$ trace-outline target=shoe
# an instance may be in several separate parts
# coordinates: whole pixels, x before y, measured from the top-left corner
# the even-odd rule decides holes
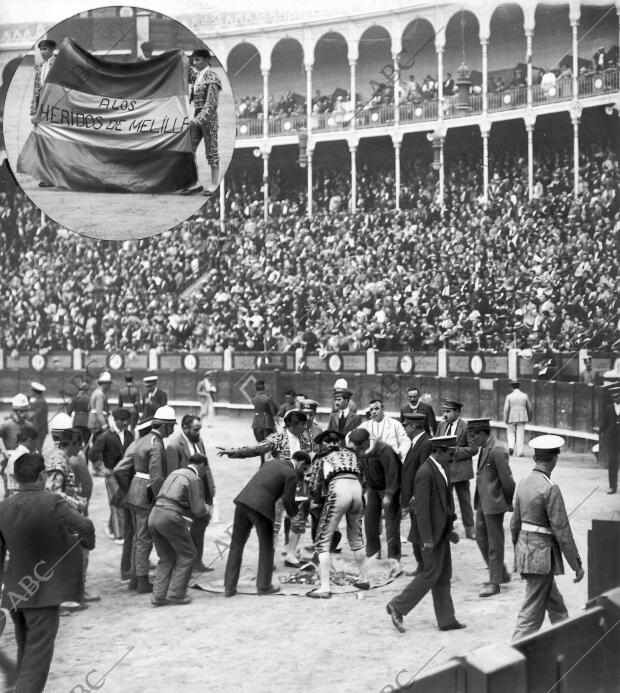
[[[186,605],[192,603],[192,598],[188,596],[183,597],[168,597],[167,600],[170,605]]]
[[[358,580],[353,582],[353,585],[357,588],[361,590],[369,590],[370,588],[370,583],[367,581],[360,581]]]
[[[151,599],[151,603],[153,607],[156,607],[165,606],[169,603],[167,599],[163,598],[153,597]]]
[[[190,187],[180,190],[179,193],[181,195],[191,195],[199,193],[203,191],[203,186],[201,185],[198,185]]]
[[[207,572],[213,572],[214,568],[207,566],[203,563],[202,562],[197,566],[195,566],[192,570],[192,572],[196,572],[200,573]]]
[[[476,539],[476,535],[474,527],[466,527],[465,530],[465,535],[467,539],[474,540]]]
[[[294,562],[287,560],[286,559],[284,563],[285,567],[294,568],[298,569],[301,568],[301,562]]]
[[[513,455],[513,448],[509,448],[508,453],[509,451],[509,455]]]
[[[451,623],[445,626],[440,626],[439,629],[441,631],[445,631],[461,629],[466,628],[466,625],[459,622],[455,620]]]
[[[228,598],[228,597],[232,597],[236,595],[237,593],[237,589],[235,588],[231,589],[225,589],[224,596]]]
[[[129,578],[128,589],[130,591],[137,590],[137,578],[135,577],[131,577]]]
[[[510,582],[511,580],[511,576],[508,572],[506,568],[504,568],[502,577],[501,584],[506,584]]]
[[[404,570],[404,575],[407,576],[415,577],[416,576],[420,573],[420,571],[419,567],[414,570]]]
[[[137,593],[140,594],[152,593],[153,589],[153,585],[149,581],[147,576],[137,576]]]
[[[120,576],[121,582],[126,582],[130,580],[132,578],[131,577],[130,573],[126,572],[121,572],[121,578]]]
[[[611,494],[615,494],[617,490],[616,488],[611,488],[606,492],[609,496]]]
[[[332,599],[332,592],[320,592],[317,588],[306,593],[307,597],[315,599]]]
[[[274,594],[280,592],[281,587],[276,585],[272,585],[268,588],[264,589],[259,589],[257,590],[257,594],[262,596]]]
[[[386,606],[387,613],[390,615],[393,624],[396,629],[401,633],[407,632],[403,624],[403,618],[402,614],[395,609],[391,602],[388,602]]]
[[[110,531],[109,527],[106,526],[104,529],[104,533],[107,538],[113,540],[115,540],[115,535]]]
[[[41,180],[38,184],[38,187],[43,188],[49,188],[54,187],[53,185],[42,181]]]
[[[489,583],[485,589],[478,595],[482,598],[490,597],[494,596],[500,593],[500,589],[499,584]]]
[[[87,590],[84,590],[83,599],[84,602],[95,602],[100,601],[101,598],[100,595],[91,593]]]

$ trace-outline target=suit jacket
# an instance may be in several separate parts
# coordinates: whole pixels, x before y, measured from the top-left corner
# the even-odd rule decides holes
[[[432,448],[430,442],[430,438],[426,432],[423,432],[412,446],[406,456],[403,465],[401,479],[401,507],[408,507],[411,499],[414,494],[414,484],[416,476],[421,466],[431,454]]]
[[[600,451],[601,461],[608,463],[613,455],[620,456],[620,416],[616,414],[614,404],[609,403],[604,406],[602,413],[599,437]]]
[[[123,457],[125,452],[134,439],[133,434],[128,430],[124,432],[124,441],[122,444],[117,432],[108,430],[96,438],[91,448],[90,455],[90,460],[97,460],[102,459],[104,466],[109,469],[112,470]]]
[[[273,460],[262,465],[234,500],[235,503],[243,503],[273,522],[275,521],[275,503],[282,496],[285,509],[289,516],[293,517],[297,514],[298,506],[295,500],[295,495],[298,479],[296,472],[290,463],[277,460]]]
[[[95,545],[95,535],[93,523],[71,507],[56,493],[35,488],[33,484],[27,484],[17,493],[0,503],[0,583],[4,572],[4,589],[0,605],[10,610],[56,606],[65,601],[82,601],[83,561],[81,546],[92,550]],[[7,551],[11,555],[7,563]]]
[[[456,432],[452,434],[457,436],[457,444],[454,455],[454,460],[448,467],[448,476],[450,483],[455,483],[469,480],[474,478],[473,465],[473,456],[478,453],[478,448],[467,445],[467,425],[465,421],[459,418],[456,425]],[[447,425],[447,421],[441,421],[438,426],[437,431],[437,436],[441,436],[446,435]]]
[[[413,514],[409,540],[416,544],[421,546],[425,543],[432,543],[436,546],[441,540],[446,540],[451,529],[455,518],[452,493],[449,492],[448,485],[439,471],[429,457],[421,466],[415,479],[414,488]]]
[[[367,454],[362,454],[358,453],[358,459],[363,469],[366,481],[369,488],[377,490],[383,490],[388,494],[393,496],[399,493],[401,480],[401,473],[402,465],[400,459],[389,445],[379,441],[375,441],[374,444]]]
[[[133,454],[133,468],[136,473],[147,474],[148,478],[133,476],[125,499],[128,504],[145,509],[150,509],[156,496],[160,489],[166,474],[166,457],[163,440],[157,432],[153,431],[137,441]],[[153,497],[149,498],[148,491],[149,486]]]
[[[166,454],[167,466],[166,475],[177,469],[187,467],[191,456],[196,453],[190,447],[186,438],[181,430],[169,437],[166,447]],[[209,465],[207,464],[200,476],[203,483],[206,504],[212,505],[215,494],[215,487],[213,475]],[[206,456],[206,454],[203,442],[200,440],[196,445],[200,453]]]
[[[118,407],[127,409],[130,413],[135,414],[139,413],[141,400],[138,388],[132,384],[127,384],[119,389],[118,398]]]
[[[480,506],[484,514],[499,514],[512,510],[512,501],[515,489],[515,483],[510,469],[508,452],[505,447],[497,442],[493,436],[489,436],[485,445],[481,448],[476,479],[476,488],[474,500],[474,508],[476,509]]]
[[[39,440],[43,440],[47,436],[48,430],[49,410],[48,405],[44,397],[40,396],[31,396],[30,399],[31,416],[32,422],[37,431]]]
[[[142,399],[142,418],[152,418],[157,410],[161,407],[166,405],[168,400],[167,393],[157,388],[153,394],[146,392]]]
[[[573,537],[561,492],[558,486],[553,483],[542,470],[536,469],[520,482],[515,496],[514,511],[510,524],[513,543],[515,547],[515,572],[547,575],[551,573],[564,574],[562,554],[564,554],[572,569],[576,571],[581,563]],[[545,527],[552,532],[547,534],[522,530],[522,522]]]
[[[90,408],[90,396],[85,393],[81,394],[77,394],[71,401],[67,410],[69,415],[73,415],[73,426],[78,427],[87,427],[88,425]]]
[[[429,436],[433,436],[437,427],[437,423],[435,414],[433,408],[429,405],[423,402],[419,402],[415,410],[418,413],[425,414],[426,418],[425,425],[425,429]],[[403,425],[405,421],[404,416],[405,413],[410,413],[414,410],[407,404],[401,408],[400,415],[400,421]]]
[[[504,421],[507,423],[526,423],[531,421],[532,415],[531,403],[527,394],[517,389],[506,396],[504,407]]]
[[[259,392],[252,401],[255,411],[251,427],[254,429],[271,430],[276,430],[275,421],[274,417],[278,410],[277,404],[269,393],[263,392]]]
[[[38,109],[42,89],[44,84],[41,80],[42,68],[43,63],[39,63],[34,65],[34,75],[33,94],[30,107],[30,114],[31,116],[35,115]],[[49,60],[48,77],[56,56],[52,55]]]
[[[345,419],[344,431],[340,431],[340,412],[335,412],[330,415],[329,423],[327,429],[331,431],[341,432],[343,435],[347,435],[361,424],[363,420],[361,416],[348,410],[349,412]]]

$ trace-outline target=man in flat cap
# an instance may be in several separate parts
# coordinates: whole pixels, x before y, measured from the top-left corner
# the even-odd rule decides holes
[[[275,418],[277,411],[277,405],[271,394],[266,391],[264,380],[257,380],[255,383],[256,394],[252,400],[254,408],[254,414],[251,426],[254,435],[257,442],[262,442],[270,435],[276,431]],[[265,457],[261,454],[261,466],[265,461]]]
[[[455,400],[445,399],[442,408],[444,418],[437,426],[437,436],[452,435],[457,436],[457,445],[454,451],[453,461],[448,468],[448,475],[451,493],[455,489],[459,501],[459,505],[466,538],[473,540],[476,538],[470,488],[470,480],[474,478],[473,463],[473,456],[477,454],[477,448],[469,443],[467,433],[467,424],[460,416],[463,404]]]
[[[330,558],[330,548],[333,537],[343,516],[346,516],[348,542],[356,562],[358,573],[358,580],[354,583],[359,589],[370,589],[362,528],[362,521],[364,514],[364,477],[362,468],[354,452],[343,447],[344,437],[340,432],[328,430],[317,435],[315,442],[320,448],[312,463],[310,486],[310,494],[314,500],[322,505],[322,509],[316,534],[315,549],[318,554],[321,583],[320,587],[307,593],[308,598],[331,598],[329,575],[331,563]]]
[[[124,409],[130,413],[129,428],[133,432],[138,421],[141,407],[141,402],[140,393],[133,381],[133,374],[128,371],[125,375],[125,384],[119,389],[118,398],[118,407]]]
[[[363,470],[367,486],[365,517],[366,553],[368,557],[378,558],[381,550],[380,528],[382,510],[385,516],[385,526],[388,558],[393,562],[392,570],[396,572],[400,569],[401,548],[400,537],[400,524],[401,520],[400,503],[401,462],[392,448],[387,444],[373,438],[365,428],[359,427],[350,434],[349,440]]]
[[[605,384],[602,389],[611,397],[603,406],[601,424],[599,432],[601,459],[607,463],[609,484],[608,494],[613,494],[617,492],[618,474],[618,468],[620,460],[620,380]]]
[[[191,99],[194,105],[194,116],[190,123],[190,131],[194,152],[198,148],[200,141],[204,139],[206,158],[211,170],[211,181],[207,187],[213,190],[218,185],[220,172],[218,142],[218,103],[222,85],[217,73],[211,69],[211,52],[205,48],[192,51],[191,59],[196,76],[193,85]]]
[[[350,401],[353,393],[346,389],[334,388],[333,393],[333,399],[334,411],[330,416],[328,430],[336,431],[345,436],[359,426],[362,422],[362,418],[350,409]]]
[[[148,528],[148,518],[153,504],[167,474],[166,454],[163,440],[172,434],[176,421],[175,411],[172,407],[165,405],[156,410],[153,420],[151,433],[138,440],[133,453],[133,467],[135,472],[128,489],[125,501],[130,510],[133,527],[133,543],[132,548],[130,590],[136,589],[138,593],[148,593],[152,591],[152,586],[148,579],[149,557],[153,544]]]
[[[146,419],[153,418],[157,409],[166,405],[168,401],[167,393],[162,390],[158,387],[158,376],[153,375],[143,377],[146,390],[142,398],[142,405],[141,418]]]
[[[420,400],[420,392],[418,386],[412,385],[407,390],[407,404],[401,408],[400,417],[400,421],[404,426],[405,422],[405,415],[409,413],[424,414],[425,418],[425,430],[429,436],[433,436],[437,428],[437,422],[433,408],[428,404]]]
[[[30,382],[31,392],[29,399],[32,422],[37,431],[37,439],[36,450],[41,451],[48,432],[49,408],[44,395],[46,391],[46,387],[38,382]]]
[[[401,482],[401,496],[400,500],[403,516],[409,513],[412,525],[414,521],[413,512],[410,506],[411,501],[414,495],[414,484],[416,476],[421,466],[430,456],[432,448],[430,441],[430,437],[426,431],[427,419],[425,413],[404,412],[403,416],[404,420],[404,426],[408,436],[411,440],[411,446],[406,456],[403,464]],[[414,555],[418,563],[418,571],[422,563],[418,545],[412,542]]]
[[[504,564],[504,532],[503,523],[504,513],[512,510],[512,503],[515,487],[515,483],[510,469],[508,451],[491,434],[490,419],[473,419],[468,421],[467,434],[471,445],[480,448],[476,480],[476,489],[473,506],[476,510],[476,539],[482,555],[489,569],[489,581],[479,596],[487,598],[500,593],[500,583],[510,582],[510,576]]]
[[[459,540],[452,534],[452,526],[455,518],[453,498],[450,492],[446,468],[451,462],[456,441],[456,436],[431,438],[432,453],[422,465],[415,479],[414,494],[410,502],[412,513],[412,524],[409,539],[419,547],[421,569],[408,586],[397,596],[388,603],[386,608],[396,629],[400,632],[405,632],[403,619],[431,590],[435,613],[439,629],[445,631],[465,628],[456,618],[450,588],[452,570],[450,540]]]
[[[517,640],[540,629],[547,611],[552,624],[567,618],[568,614],[564,601],[555,582],[555,575],[564,574],[562,553],[575,573],[574,582],[578,582],[585,576],[579,554],[573,538],[561,491],[549,478],[556,465],[564,439],[555,435],[544,435],[532,439],[529,444],[534,450],[534,470],[520,482],[515,496],[514,509],[510,527],[515,551],[514,569],[526,580],[525,600],[518,615],[513,640]]]
[[[532,420],[532,407],[528,395],[521,391],[519,381],[511,381],[512,392],[506,396],[505,401],[503,414],[507,429],[508,450],[510,455],[514,453],[519,457],[523,456],[525,425]]]

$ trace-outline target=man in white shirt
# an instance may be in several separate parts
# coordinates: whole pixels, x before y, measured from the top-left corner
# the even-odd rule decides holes
[[[385,415],[383,402],[378,399],[372,399],[369,404],[368,409],[371,419],[360,424],[360,427],[365,429],[369,432],[372,439],[382,442],[390,446],[398,456],[401,462],[403,462],[410,448],[410,440],[402,424],[397,420]],[[349,437],[347,435],[347,445]]]

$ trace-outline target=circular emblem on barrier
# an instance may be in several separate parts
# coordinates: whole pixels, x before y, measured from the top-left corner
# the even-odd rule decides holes
[[[329,356],[327,361],[328,367],[332,372],[337,372],[341,371],[342,367],[342,359],[340,355],[334,353]]]
[[[476,376],[480,375],[484,370],[485,365],[482,357],[478,354],[474,354],[474,355],[470,357],[469,366],[472,373]]]
[[[194,354],[190,353],[184,355],[182,359],[182,364],[184,369],[191,371],[195,371],[198,367],[198,359]]]
[[[32,368],[36,371],[40,371],[44,369],[46,365],[46,358],[41,354],[33,354],[30,359],[30,364]]]
[[[399,360],[398,365],[400,372],[404,374],[408,374],[412,373],[414,364],[411,356],[407,355],[402,355]]]
[[[114,353],[108,357],[107,362],[108,367],[113,370],[121,370],[124,366],[124,359],[122,354],[118,353]]]

